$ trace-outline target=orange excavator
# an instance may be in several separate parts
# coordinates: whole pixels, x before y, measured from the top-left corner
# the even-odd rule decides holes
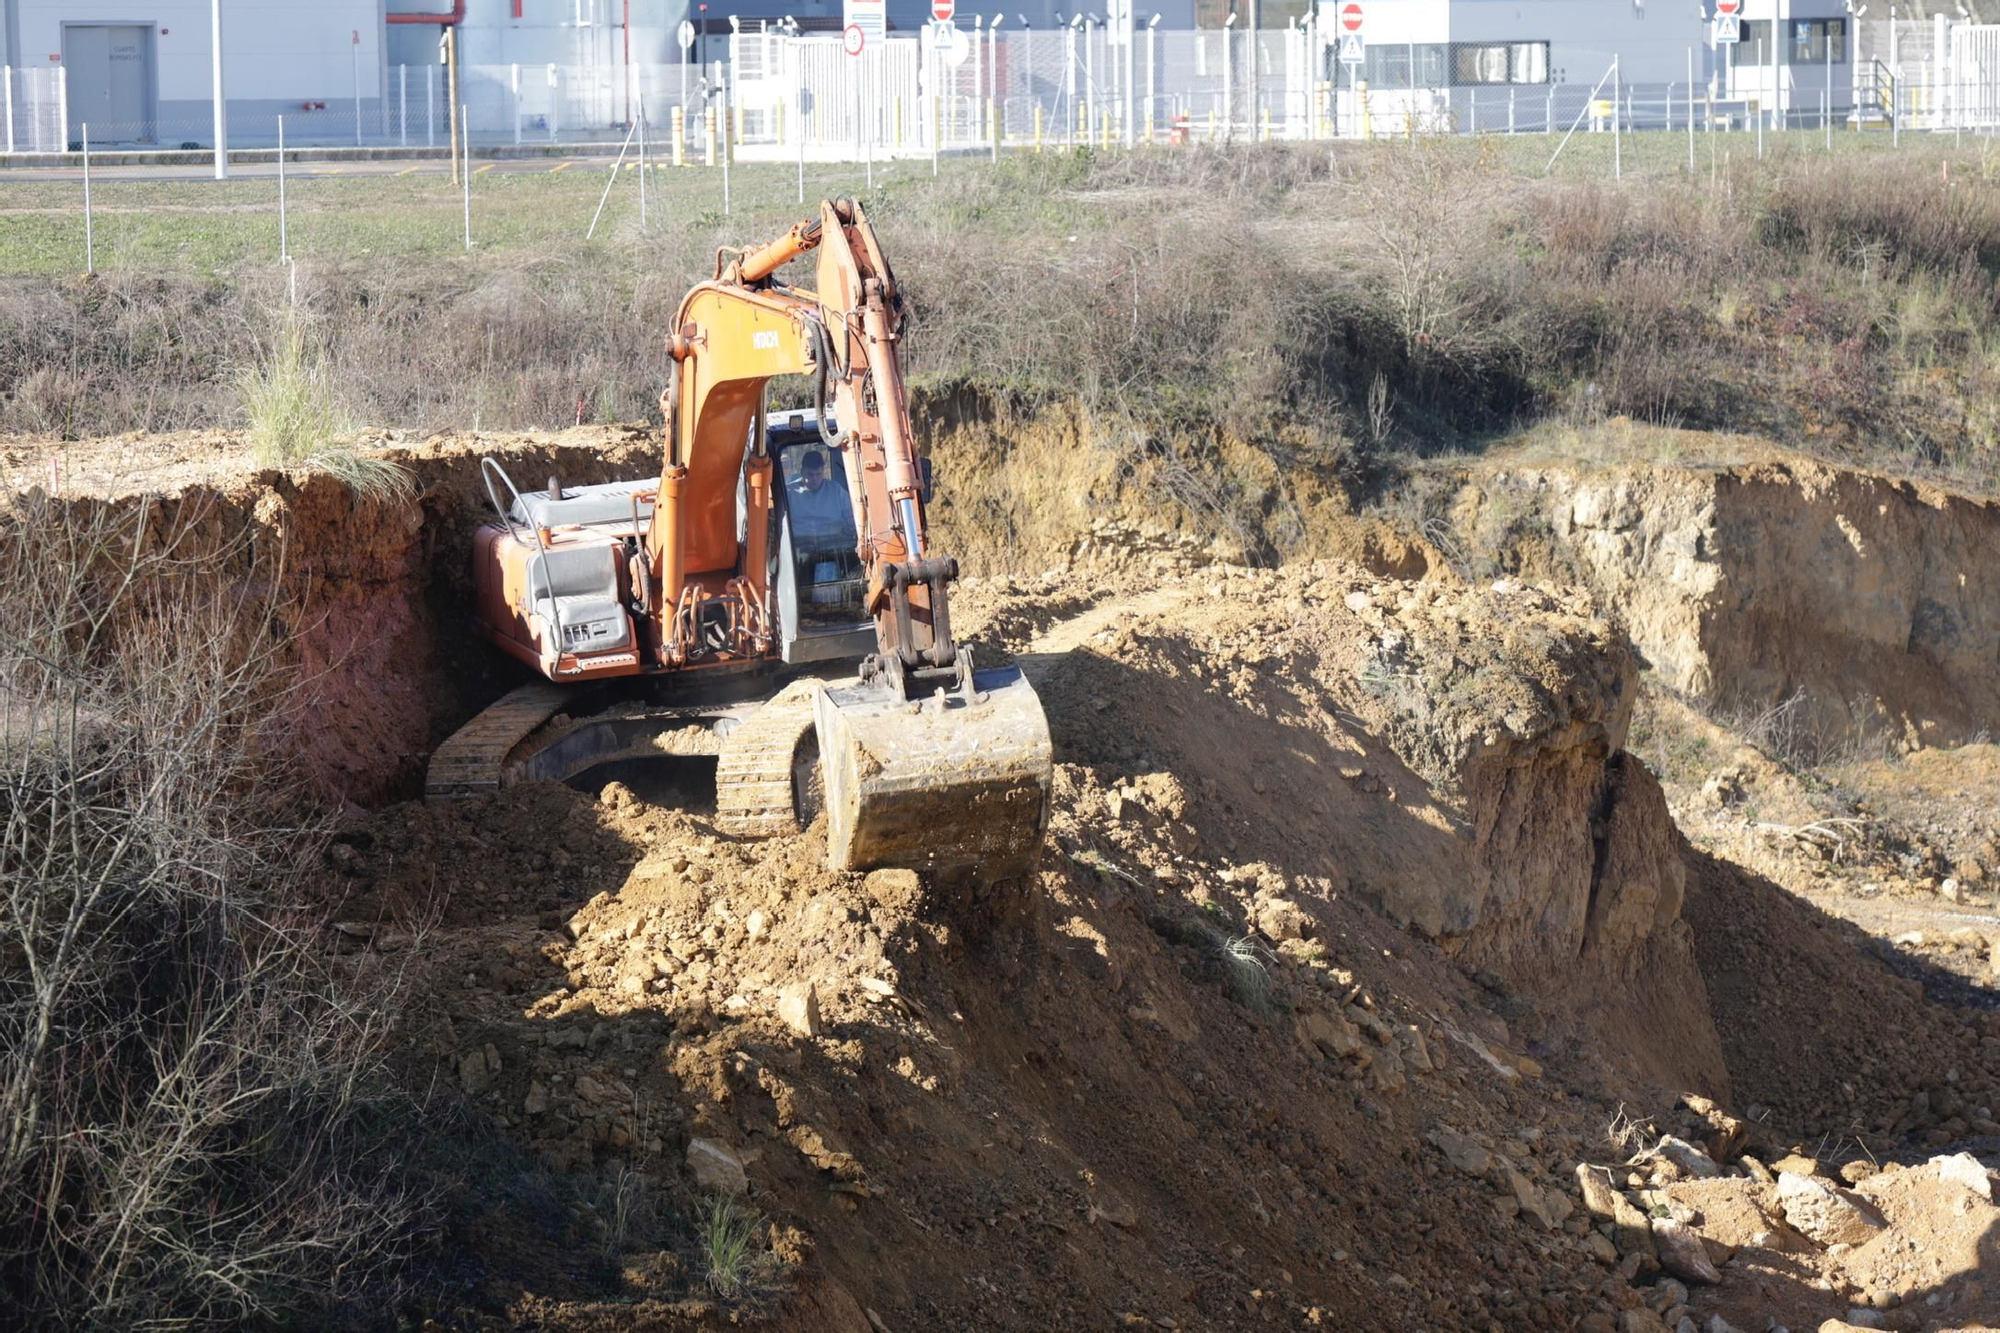
[[[791,831],[825,809],[831,862],[839,868],[905,867],[994,883],[1030,868],[1045,834],[1053,763],[1047,723],[1033,688],[1018,669],[975,669],[970,648],[953,639],[948,605],[957,562],[933,547],[924,517],[932,477],[913,440],[898,353],[904,303],[862,206],[843,199],[764,246],[719,252],[715,277],[688,292],[668,340],[664,467],[658,478],[520,492],[497,459],[481,460],[494,517],[476,531],[473,556],[478,630],[543,679],[512,692],[452,736],[431,758],[426,795],[449,800],[532,779],[570,780],[612,764],[662,757],[713,756],[717,823],[750,837]],[[817,388],[813,406],[773,415],[767,401],[772,378],[808,374]],[[781,274],[805,256],[816,259],[816,290],[790,285]]]

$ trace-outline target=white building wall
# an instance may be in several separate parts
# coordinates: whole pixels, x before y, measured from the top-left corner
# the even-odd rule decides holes
[[[350,98],[353,90],[353,35],[358,33],[363,98],[378,96],[383,37],[380,0],[227,0],[225,11],[224,74],[229,97],[277,102]],[[157,94],[161,103],[209,99],[211,81],[209,0],[18,0],[22,58],[15,63],[31,67],[51,64],[63,51],[63,24],[132,24],[152,27]]]

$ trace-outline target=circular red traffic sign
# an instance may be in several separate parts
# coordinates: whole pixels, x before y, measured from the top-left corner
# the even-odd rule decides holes
[[[932,0],[931,8],[934,20],[940,23],[949,22],[954,18],[956,5],[955,0]]]
[[[1741,0],[1717,0],[1717,7],[1718,13],[1724,16],[1730,16],[1736,14],[1741,6]]]
[[[1344,29],[1350,33],[1357,32],[1361,29],[1363,20],[1363,13],[1361,5],[1357,3],[1348,3],[1340,9],[1340,21]]]
[[[865,38],[862,28],[855,24],[850,24],[844,30],[842,36],[842,48],[849,56],[857,56],[862,53],[865,43]]]

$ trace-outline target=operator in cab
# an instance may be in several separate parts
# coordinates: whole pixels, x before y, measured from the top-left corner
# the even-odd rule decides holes
[[[830,484],[826,456],[821,450],[811,449],[801,457],[797,475],[787,489],[786,500],[795,539],[803,549],[839,549],[853,542],[852,502],[843,487]]]

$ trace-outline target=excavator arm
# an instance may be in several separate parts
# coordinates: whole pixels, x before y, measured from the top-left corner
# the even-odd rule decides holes
[[[858,203],[823,203],[819,217],[791,229],[784,237],[718,266],[717,276],[688,293],[668,345],[674,374],[662,406],[669,422],[667,454],[648,547],[663,608],[683,605],[691,572],[737,566],[733,479],[740,465],[746,477],[746,550],[765,550],[771,517],[771,467],[758,426],[766,382],[778,375],[812,373],[818,386],[822,434],[845,461],[860,559],[868,580],[867,609],[877,624],[878,652],[866,672],[902,686],[944,682],[961,674],[949,627],[947,584],[957,575],[956,562],[931,555],[925,523],[922,476],[911,432],[898,350],[902,317],[894,279]],[[784,265],[817,250],[817,292],[790,287],[777,278]],[[741,561],[749,596],[769,599],[761,561]],[[672,661],[693,646],[676,642],[670,624],[663,629],[663,650]]]
[[[824,201],[817,215],[767,244],[718,260],[716,276],[687,295],[667,344],[673,371],[662,405],[667,421],[666,457],[647,541],[657,654],[678,663],[702,647],[704,601],[727,602],[740,656],[766,653],[772,617],[766,570],[772,519],[772,461],[765,455],[764,388],[777,375],[810,373],[817,387],[821,436],[842,456],[878,650],[863,662],[859,686],[822,691],[814,704],[833,863],[843,867],[898,865],[990,880],[1016,876],[1031,864],[1044,836],[1053,763],[1046,722],[1032,687],[1017,669],[975,671],[971,655],[951,634],[948,590],[958,564],[934,550],[926,527],[924,483],[909,419],[899,352],[904,317],[895,279],[860,204]],[[812,255],[817,290],[792,287],[781,276],[788,264]],[[739,549],[734,507],[740,470],[746,511]]]

